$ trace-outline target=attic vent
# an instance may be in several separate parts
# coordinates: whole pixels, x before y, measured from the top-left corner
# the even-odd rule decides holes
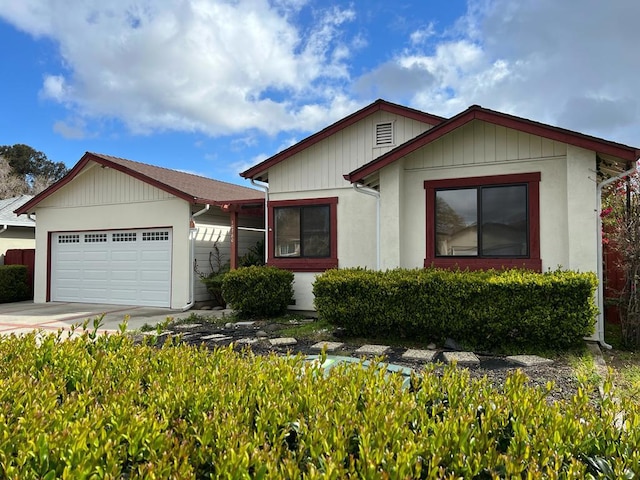
[[[375,129],[375,145],[378,146],[393,145],[393,122],[377,123]]]

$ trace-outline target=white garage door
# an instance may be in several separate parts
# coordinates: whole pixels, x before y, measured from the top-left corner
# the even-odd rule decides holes
[[[170,307],[171,289],[171,256],[172,234],[171,229],[146,229],[142,230],[104,231],[58,233],[52,235],[51,282],[51,301],[58,301]]]

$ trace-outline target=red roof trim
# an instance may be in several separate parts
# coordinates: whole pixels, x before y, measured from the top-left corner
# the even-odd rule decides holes
[[[254,166],[239,174],[244,178],[254,178],[259,174],[288,158],[325,139],[378,111],[384,111],[406,117],[415,120],[435,125],[441,124],[446,118],[434,115],[414,109],[379,99],[371,104],[338,121],[322,130],[306,138],[292,146]]]
[[[262,199],[215,200],[195,197],[183,191],[152,178],[136,170],[123,165],[97,154],[86,152],[78,163],[61,179],[27,202],[15,212],[19,215],[28,213],[42,201],[72,181],[86,166],[91,161],[109,168],[116,170],[169,193],[192,204],[198,203],[215,205],[232,204],[259,204]]]
[[[618,157],[629,162],[634,162],[640,158],[640,149],[573,131],[549,125],[487,109],[474,105],[457,115],[408,141],[383,155],[344,176],[346,180],[352,183],[360,182],[366,177],[423,146],[430,143],[473,120],[479,120],[536,135],[602,153]]]

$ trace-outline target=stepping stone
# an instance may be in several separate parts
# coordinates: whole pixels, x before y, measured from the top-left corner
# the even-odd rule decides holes
[[[443,352],[442,356],[443,355],[445,363],[450,364],[454,362],[461,366],[476,366],[480,364],[478,357],[474,353],[470,352]]]
[[[202,340],[212,340],[217,342],[219,341],[223,341],[231,339],[232,337],[221,334],[213,334],[201,337]]]
[[[242,338],[236,341],[237,344],[241,344],[250,345],[260,342],[258,338],[252,338],[246,337],[248,338]]]
[[[505,359],[521,366],[528,367],[547,365],[553,364],[555,362],[553,360],[542,357],[535,355],[515,355],[513,356],[507,356]]]
[[[319,342],[311,346],[310,349],[317,350],[321,350],[325,348],[326,346],[326,351],[332,352],[337,350],[343,346],[344,344],[340,342],[330,342],[326,341],[328,342]]]
[[[178,325],[173,328],[183,329],[183,330],[195,328],[201,326],[201,324],[181,324],[183,325]]]
[[[245,328],[249,327],[254,326],[256,322],[254,321],[239,321],[241,322],[236,322],[235,325],[237,327],[241,327]]]
[[[380,345],[366,344],[357,349],[355,353],[359,354],[370,355],[382,355],[388,351],[391,347],[384,345]]]
[[[270,344],[273,346],[288,346],[297,344],[297,340],[295,338],[287,337],[279,337],[281,338],[276,338],[269,340]]]
[[[180,334],[179,336],[181,340],[184,340],[192,338],[196,336],[197,336],[197,334],[191,333],[188,333],[184,334]]]
[[[402,354],[402,358],[405,359],[418,360],[428,362],[432,362],[438,351],[432,350],[408,349]]]

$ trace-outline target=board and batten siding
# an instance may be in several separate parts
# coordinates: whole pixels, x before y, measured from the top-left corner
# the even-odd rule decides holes
[[[41,202],[39,206],[44,207],[54,206],[59,207],[67,207],[133,203],[140,202],[160,201],[174,198],[174,196],[149,184],[114,169],[104,167],[94,162],[90,162],[85,168],[72,182],[73,188],[65,186]]]
[[[195,218],[197,231],[195,246],[195,257],[198,273],[195,284],[195,301],[206,301],[211,298],[205,286],[199,279],[199,275],[206,275],[211,272],[210,253],[214,251],[214,246],[217,242],[223,264],[228,264],[230,257],[230,242],[231,234],[230,217],[228,213],[223,212],[215,206],[212,211]],[[238,250],[239,256],[243,255],[259,241],[264,239],[264,232],[238,230]],[[264,228],[264,217],[260,215],[245,215],[239,214],[238,219],[239,227]]]
[[[428,168],[449,167],[464,165],[484,164],[507,161],[537,159],[566,156],[567,147],[564,143],[477,120],[469,123],[416,151],[406,157],[405,166],[406,170]]]
[[[349,186],[342,176],[356,169],[403,143],[431,128],[429,124],[386,112],[381,111],[375,113],[319,142],[274,166],[269,170],[269,179],[270,193],[293,192],[330,189]],[[383,122],[392,122],[394,130],[394,144],[383,147],[375,147],[375,125]]]

